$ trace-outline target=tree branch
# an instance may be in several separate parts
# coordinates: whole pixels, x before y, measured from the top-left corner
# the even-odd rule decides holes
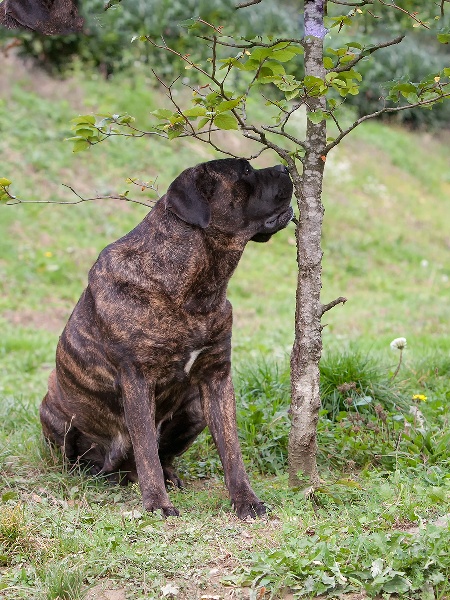
[[[294,44],[301,45],[302,40],[297,38],[278,38],[274,41],[269,43],[259,42],[243,39],[248,43],[244,44],[238,44],[225,42],[217,38],[217,43],[220,45],[233,48],[244,49],[254,48],[256,47],[271,48],[281,43]],[[212,42],[214,39],[207,36],[196,36],[200,39]]]
[[[99,200],[110,199],[123,201],[141,205],[152,209],[159,199],[159,193],[156,185],[134,179],[129,179],[128,182],[140,187],[142,190],[147,189],[157,192],[158,198],[145,202],[128,197],[126,192],[122,194],[99,195],[89,198],[85,198],[78,193],[74,188],[66,184],[62,184],[62,186],[67,188],[79,199],[72,201],[42,200],[22,200],[13,195],[5,188],[3,188],[4,194],[5,192],[10,199],[3,205],[10,206],[20,204],[49,204],[72,205],[81,204],[79,203]]]
[[[356,121],[348,128],[341,133],[339,135],[334,141],[327,145],[323,153],[326,154],[334,147],[349,133],[363,122],[369,119],[375,118],[383,114],[399,112],[405,110],[428,105],[437,102],[438,100],[450,97],[450,92],[426,101],[423,101],[399,107],[386,107],[368,115],[365,115]]]
[[[270,133],[279,135],[284,137],[290,140],[295,144],[306,150],[306,143],[303,141],[301,141],[293,136],[282,130],[276,130],[269,126],[261,126],[262,129]]]
[[[335,68],[330,69],[330,71],[335,72],[341,72],[350,70],[354,66],[361,60],[367,56],[368,56],[380,49],[384,48],[401,43],[405,36],[406,35],[399,35],[399,36],[387,42],[381,43],[368,49],[365,51],[363,50],[355,59],[344,65],[338,66]]]
[[[339,304],[344,304],[347,302],[347,298],[343,297],[340,297],[324,305],[321,305],[320,312],[321,317],[323,314],[331,309],[335,306]]]
[[[445,10],[444,6],[445,2],[450,2],[450,0],[440,0],[440,14],[441,18],[445,16]]]
[[[359,7],[370,4],[373,4],[374,0],[362,0],[359,2],[349,2],[342,0],[327,0],[330,2],[336,4],[354,7],[358,8]]]

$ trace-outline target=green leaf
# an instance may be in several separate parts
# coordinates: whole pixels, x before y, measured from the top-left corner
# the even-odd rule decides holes
[[[170,125],[174,126],[179,124],[183,124],[185,121],[184,117],[181,115],[177,113],[173,113],[173,114],[169,119],[169,121]]]
[[[169,119],[174,114],[171,110],[167,109],[158,109],[149,113],[160,119]]]
[[[264,60],[270,56],[274,53],[274,51],[273,47],[269,48],[257,47],[252,51],[250,57],[249,55],[249,60],[255,61],[259,63],[263,60]]]
[[[198,21],[199,17],[194,17],[185,20],[178,23],[178,26],[186,29],[191,30],[196,28],[200,25]]]
[[[354,53],[350,53],[345,55],[340,59],[340,63],[342,64],[345,64],[354,60],[355,56],[355,54]]]
[[[261,74],[265,69],[269,69],[272,73],[274,75],[283,75],[285,74],[285,70],[282,64],[273,60],[270,60],[265,62],[261,70]]]
[[[126,114],[124,114],[124,115],[118,118],[117,121],[120,124],[128,124],[135,121],[135,118],[130,115]]]
[[[438,41],[443,44],[448,44],[450,41],[450,33],[441,33],[437,35],[437,37]]]
[[[220,94],[216,92],[212,92],[206,96],[205,101],[206,105],[210,106],[214,106],[220,102],[221,100]]]
[[[391,580],[383,584],[382,590],[389,593],[397,593],[406,592],[411,589],[411,582],[405,578],[399,575],[395,575]]]
[[[281,50],[287,50],[292,53],[294,53],[298,55],[302,55],[304,52],[304,50],[302,46],[294,43],[292,42],[278,42],[280,43],[276,44],[273,48],[275,52],[277,52]]]
[[[216,109],[217,113],[228,111],[237,107],[241,101],[243,97],[239,97],[239,98],[222,102],[218,105],[217,105]]]
[[[78,152],[83,151],[89,148],[90,144],[87,140],[83,139],[79,139],[74,142],[74,143],[72,151],[75,153]]]
[[[203,128],[209,121],[210,123],[211,117],[206,117],[199,120],[197,127],[199,130]]]
[[[184,129],[182,125],[178,124],[176,124],[176,125],[169,128],[167,130],[168,139],[170,140],[174,139],[178,137],[183,133]]]
[[[76,135],[83,138],[90,138],[98,135],[98,134],[97,130],[93,129],[89,129],[84,128],[80,129],[76,129]]]
[[[417,94],[415,93],[409,93],[404,95],[407,101],[411,104],[414,104],[418,102],[419,100],[419,98]]]
[[[341,72],[340,75],[346,79],[356,79],[356,80],[361,82],[362,80],[362,75],[358,72],[353,69],[349,69],[351,70]]]
[[[5,187],[11,185],[12,183],[9,179],[5,178],[0,178],[0,186]]]
[[[309,112],[307,113],[307,117],[312,123],[317,124],[326,119],[326,115],[323,110],[319,109],[318,109],[313,112]]]
[[[326,69],[330,69],[334,68],[334,63],[331,57],[324,57],[323,62],[324,66]]]
[[[277,50],[272,54],[272,58],[275,59],[280,62],[288,62],[294,58],[298,53],[295,51],[293,47],[289,47],[281,50]]]
[[[81,124],[86,123],[93,125],[95,125],[96,121],[96,120],[95,116],[91,115],[85,115],[81,116],[81,115],[77,117],[70,120],[72,122]]]
[[[183,112],[184,116],[189,117],[197,117],[206,115],[206,108],[202,106],[196,106],[191,108],[184,111]]]
[[[356,48],[360,50],[364,49],[363,48],[363,45],[358,42],[349,42],[346,44],[348,48]]]
[[[250,59],[244,63],[240,69],[246,71],[255,71],[259,69],[261,65],[261,63],[262,62]]]
[[[300,92],[300,90],[298,89],[293,89],[295,90],[285,92],[285,96],[287,100],[291,100],[298,96]]]
[[[306,88],[308,96],[319,96],[326,93],[327,87],[322,79],[317,77],[311,76],[306,76],[303,81],[304,87]]]
[[[214,117],[214,123],[218,128],[226,130],[235,130],[239,129],[238,121],[234,115],[230,113],[220,113]]]

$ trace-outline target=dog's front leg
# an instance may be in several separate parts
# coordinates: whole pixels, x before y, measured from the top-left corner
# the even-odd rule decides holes
[[[201,383],[200,388],[205,418],[217,448],[224,469],[225,481],[230,494],[232,504],[241,519],[263,515],[266,511],[265,507],[252,490],[244,465],[237,432],[235,393],[228,366],[225,373],[221,377],[216,373],[212,375],[211,379]]]
[[[155,404],[154,385],[148,382],[141,371],[136,366],[126,366],[121,373],[121,383],[125,416],[133,447],[140,487],[143,499],[144,508],[149,511],[161,510],[164,516],[176,516],[180,513],[171,503],[165,488],[163,471],[159,460],[155,422]]]

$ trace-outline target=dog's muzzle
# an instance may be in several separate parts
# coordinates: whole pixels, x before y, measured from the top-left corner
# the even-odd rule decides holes
[[[264,224],[264,230],[268,232],[272,231],[275,232],[286,227],[288,223],[292,220],[294,214],[293,210],[290,205],[286,210],[279,214],[266,220]]]

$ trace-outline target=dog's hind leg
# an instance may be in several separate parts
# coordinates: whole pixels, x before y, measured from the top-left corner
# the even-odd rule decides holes
[[[137,473],[134,477],[135,467],[130,469],[135,460],[129,460],[129,458],[133,459],[132,454],[132,445],[128,433],[118,432],[112,439],[110,443],[109,448],[106,452],[102,468],[98,471],[98,475],[107,475],[109,480],[113,483],[117,483],[121,485],[127,485],[129,481],[137,481]]]
[[[73,418],[69,420],[62,414],[50,407],[49,398],[49,393],[47,393],[40,407],[40,418],[44,436],[48,443],[52,444],[60,448],[63,454],[70,462],[74,462],[77,458],[77,442],[80,432],[73,424]]]
[[[180,408],[171,418],[163,422],[160,429],[159,446],[159,456],[164,475],[166,485],[182,488],[183,483],[176,473],[173,466],[173,461],[175,457],[180,455],[187,450],[205,427],[206,423],[204,418],[198,390],[189,395]]]

